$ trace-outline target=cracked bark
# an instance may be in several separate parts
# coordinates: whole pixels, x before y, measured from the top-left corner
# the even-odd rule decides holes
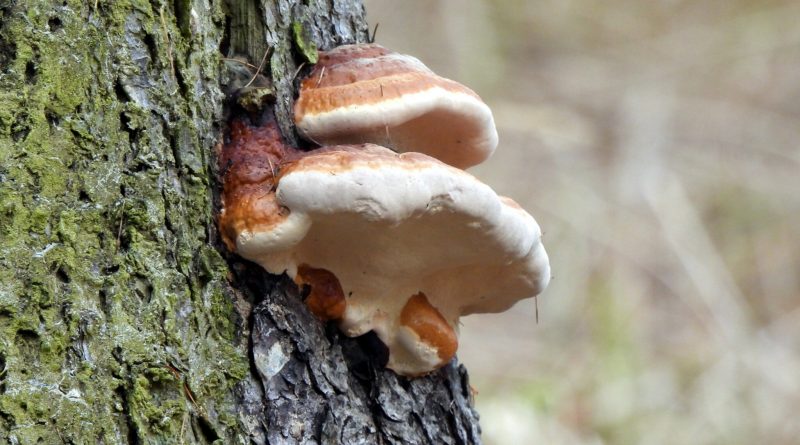
[[[125,0],[110,2],[31,0],[24,2],[0,2],[0,440],[11,443],[342,443],[479,444],[479,431],[465,371],[454,363],[427,377],[408,380],[380,368],[381,349],[373,337],[349,339],[310,316],[293,284],[223,251],[214,226],[216,175],[214,149],[225,131],[225,90],[236,80],[221,59],[241,55],[257,66],[268,51],[263,73],[274,89],[276,114],[287,137],[294,138],[290,119],[295,75],[302,62],[298,39],[313,42],[324,48],[367,39],[363,7],[357,0],[306,2],[293,1]]]

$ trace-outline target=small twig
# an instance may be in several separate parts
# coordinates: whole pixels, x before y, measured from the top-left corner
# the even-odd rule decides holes
[[[315,87],[318,87],[320,84],[325,73],[325,66],[323,66],[316,84]]]
[[[192,404],[196,410],[198,408],[197,404],[193,396],[191,391],[188,386],[183,379],[179,371],[175,367],[168,363],[166,366],[168,370],[172,373],[176,380],[182,384],[185,393],[188,397]]]
[[[185,413],[183,417],[182,426],[181,425],[180,436],[183,444],[184,442],[185,444],[185,429],[187,422],[187,421],[189,414]]]
[[[469,386],[470,394],[473,397],[477,395],[479,395],[479,390],[470,384]]]
[[[293,82],[306,64],[306,62],[302,62],[298,67],[295,72],[293,76],[292,77]]]
[[[379,22],[377,22],[373,30],[372,36],[370,37],[368,32],[368,39],[369,43],[374,43],[376,36],[377,31],[379,26]]]
[[[271,52],[273,48],[274,47],[268,47],[264,54],[260,63],[255,73],[248,83],[242,88],[246,88],[250,86],[255,80],[260,73],[263,68],[266,59]]]
[[[388,123],[384,125],[385,129],[386,139],[387,144],[391,150],[397,152],[393,147],[393,143],[390,135]]]
[[[166,363],[166,368],[172,373],[176,380],[180,381],[182,380],[180,374],[180,372],[173,366],[169,363]]]
[[[323,144],[319,142],[309,135],[303,135],[303,138],[307,139],[314,143],[315,144],[320,147],[324,145]]]
[[[535,308],[535,317],[536,323],[538,326],[539,320],[538,299],[538,296],[534,296]]]
[[[199,408],[193,396],[191,391],[186,383],[184,382],[183,384],[183,388],[186,394],[197,411]]]
[[[277,174],[277,173],[272,162],[270,158],[267,158],[272,174],[273,178],[275,178]]]
[[[236,62],[251,68],[257,69],[257,67],[245,61],[233,58],[222,58],[222,60]]]

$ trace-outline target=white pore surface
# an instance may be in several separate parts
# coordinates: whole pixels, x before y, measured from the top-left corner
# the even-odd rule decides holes
[[[365,143],[374,143],[402,152],[421,152],[456,167],[465,168],[479,164],[488,158],[497,147],[498,137],[491,111],[487,105],[472,95],[451,91],[438,87],[433,87],[420,92],[370,104],[348,106],[317,114],[306,114],[297,123],[298,131],[305,137],[322,145]]]
[[[352,162],[337,170],[293,170],[281,178],[275,195],[280,204],[291,210],[291,216],[271,233],[241,234],[237,241],[241,254],[259,263],[270,272],[296,274],[297,266],[303,263],[333,272],[340,281],[347,299],[347,308],[340,326],[347,335],[356,336],[374,330],[390,349],[389,367],[400,373],[418,374],[432,370],[430,346],[422,345],[412,346],[408,333],[399,336],[399,314],[409,297],[422,291],[456,331],[459,316],[471,313],[504,311],[520,299],[536,296],[547,285],[550,275],[547,254],[542,246],[539,225],[526,211],[512,205],[470,175],[432,160],[421,162],[418,154],[410,161],[402,155],[387,155],[387,165]],[[287,244],[275,238],[287,233]],[[298,239],[298,228],[306,234]]]

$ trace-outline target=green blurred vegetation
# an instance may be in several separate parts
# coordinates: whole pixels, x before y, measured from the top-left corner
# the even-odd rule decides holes
[[[502,142],[495,156],[472,173],[525,206],[542,225],[555,276],[551,286],[538,300],[540,322],[535,323],[533,301],[524,302],[502,315],[469,317],[464,322],[459,356],[471,371],[486,444],[796,444],[800,434],[800,226],[800,3],[792,0],[640,1],[630,0],[454,1],[368,1],[366,7],[372,23],[381,22],[376,42],[417,56],[439,73],[470,85],[491,104]]]

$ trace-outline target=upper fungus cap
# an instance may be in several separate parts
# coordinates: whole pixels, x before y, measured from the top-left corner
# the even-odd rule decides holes
[[[488,106],[470,89],[456,82],[436,75],[416,58],[395,53],[376,44],[358,44],[341,46],[320,54],[320,59],[309,76],[302,82],[299,96],[295,104],[295,123],[302,136],[321,145],[373,142],[400,152],[419,152],[427,154],[456,167],[465,168],[479,164],[489,157],[497,147],[498,139],[492,114]]]
[[[237,217],[226,222],[237,252],[273,273],[287,272],[298,281],[329,290],[345,300],[344,308],[328,299],[319,300],[320,307],[331,308],[344,333],[353,337],[374,330],[390,350],[388,367],[403,375],[421,375],[447,363],[456,352],[458,317],[472,313],[504,311],[518,300],[538,295],[550,279],[549,261],[541,242],[541,232],[534,218],[509,199],[500,196],[469,174],[420,153],[397,154],[381,146],[368,145],[327,147],[282,164],[269,190],[261,189],[253,196],[241,197],[244,208],[226,201],[225,206],[235,208]],[[246,206],[257,210],[258,219],[238,221],[247,217]],[[267,218],[258,209],[282,209]]]

